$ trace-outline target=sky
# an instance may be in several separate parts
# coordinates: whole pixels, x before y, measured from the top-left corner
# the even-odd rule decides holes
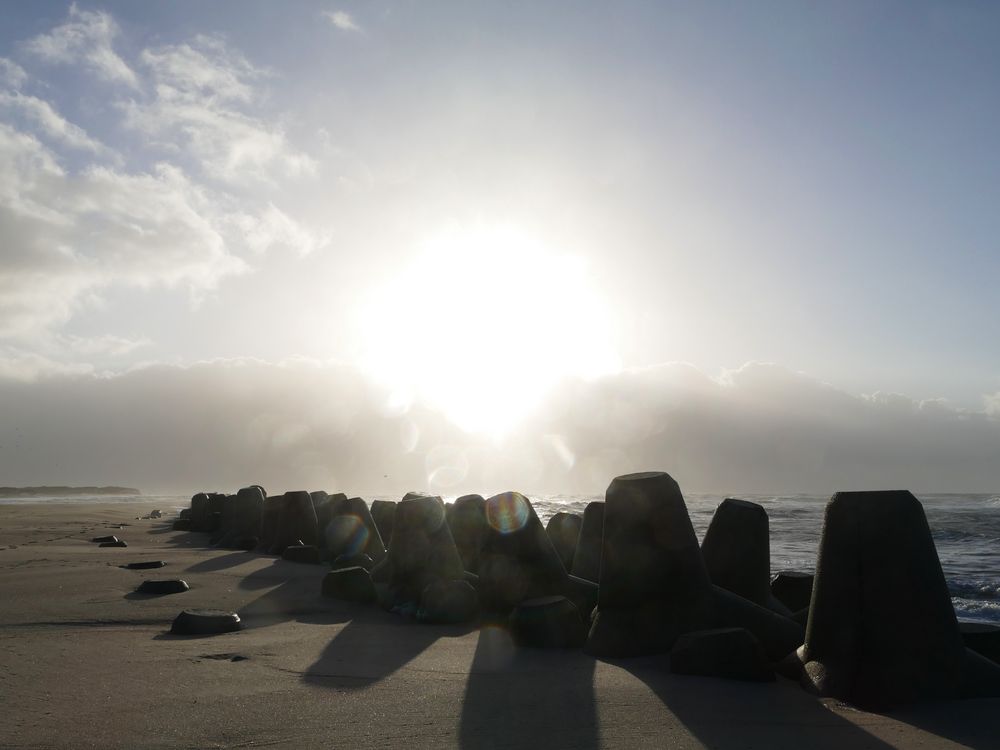
[[[361,493],[497,491],[600,493],[617,473],[664,469],[692,492],[823,492],[903,486],[917,491],[1000,492],[1000,88],[1000,8],[991,2],[760,3],[406,2],[21,3],[0,2],[0,484],[129,484],[151,491],[233,490],[245,484]]]

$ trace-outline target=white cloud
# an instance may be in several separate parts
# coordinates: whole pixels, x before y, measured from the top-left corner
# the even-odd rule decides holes
[[[68,174],[59,166],[55,154],[35,138],[0,123],[0,224],[5,251],[0,262],[0,336],[32,336],[48,326],[67,320],[88,295],[114,284],[141,286],[182,284],[195,289],[212,288],[222,277],[245,270],[247,265],[227,248],[228,220],[209,193],[189,180],[178,168],[162,164],[150,173],[128,174],[106,167],[92,166],[77,174]]]
[[[216,37],[199,36],[190,44],[170,45],[142,52],[142,61],[154,81],[152,99],[132,99],[122,104],[126,125],[165,145],[181,146],[185,152],[193,155],[206,176],[226,183],[243,185],[249,180],[262,183],[273,183],[277,177],[296,177],[315,173],[316,162],[290,144],[283,129],[249,112],[249,105],[258,103],[260,96],[254,84],[267,75]]]
[[[139,82],[135,73],[113,49],[113,41],[119,33],[118,25],[109,14],[101,11],[81,11],[75,3],[70,6],[68,20],[45,34],[38,35],[24,45],[28,51],[49,62],[68,64],[82,63],[105,80],[138,88]]]
[[[357,32],[362,30],[356,23],[350,14],[341,10],[332,11],[328,10],[323,12],[324,17],[339,30]]]
[[[686,365],[668,364],[593,381],[567,381],[552,400],[503,444],[466,435],[418,403],[387,411],[387,395],[351,367],[302,361],[273,364],[252,360],[220,360],[187,367],[152,366],[113,376],[72,372],[34,356],[6,362],[0,349],[0,442],[0,472],[14,483],[87,483],[94,474],[145,488],[228,489],[259,481],[274,492],[294,487],[358,492],[393,492],[430,486],[440,491],[489,493],[515,487],[530,492],[601,493],[614,476],[636,470],[670,471],[685,491],[826,493],[841,489],[909,488],[915,491],[986,491],[1000,484],[1000,419],[941,407],[900,412],[898,404],[855,396],[775,366],[745,365],[741,377],[723,384]],[[773,398],[791,381],[798,385],[788,399]],[[114,430],[93,430],[114,414]],[[14,430],[20,430],[21,448],[10,449]],[[449,469],[446,486],[433,487],[443,481],[442,460]]]
[[[68,121],[53,108],[51,104],[39,98],[17,92],[0,92],[0,110],[14,111],[22,113],[24,117],[33,122],[46,134],[71,148],[102,154],[108,150],[99,142],[88,135],[83,129]]]
[[[245,245],[255,254],[261,254],[275,248],[291,250],[301,256],[310,254],[327,240],[305,229],[272,203],[268,203],[263,210],[254,215],[244,213],[232,215],[231,220],[242,234]]]
[[[987,413],[995,416],[1000,417],[1000,390],[999,392],[984,396],[985,409]]]
[[[251,270],[247,260],[277,247],[305,255],[324,241],[279,208],[268,196],[282,177],[310,172],[314,161],[290,145],[282,130],[255,113],[262,100],[258,85],[270,75],[217,37],[197,36],[191,43],[165,46],[141,52],[141,65],[134,70],[112,51],[119,29],[107,13],[83,11],[73,5],[65,23],[27,43],[27,50],[51,62],[83,64],[128,90],[130,99],[119,107],[128,125],[174,149],[168,160],[153,147],[142,155],[148,160],[162,157],[152,168],[126,169],[123,158],[62,115],[51,101],[21,91],[30,78],[18,64],[0,57],[0,276],[0,344],[20,346],[0,355],[18,373],[34,373],[51,365],[58,372],[65,361],[120,356],[143,344],[109,336],[80,339],[59,333],[59,327],[84,308],[100,303],[112,287],[168,287],[183,290],[196,299],[228,277]],[[176,160],[177,153],[194,156],[191,163]],[[149,73],[150,80],[140,80],[135,71]]]
[[[7,58],[0,57],[0,83],[15,89],[19,88],[27,81],[27,75],[23,68]]]

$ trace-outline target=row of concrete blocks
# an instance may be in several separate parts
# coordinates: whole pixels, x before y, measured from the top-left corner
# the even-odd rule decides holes
[[[673,671],[773,680],[772,666],[816,693],[846,700],[867,708],[884,709],[917,700],[1000,695],[1000,667],[965,648],[922,507],[909,492],[837,493],[827,506],[811,605],[792,614],[770,590],[767,518],[762,506],[737,500],[723,502],[699,548],[679,486],[664,472],[620,476],[610,484],[604,504],[591,503],[580,522],[574,552],[561,545],[557,526],[575,524],[563,519],[546,532],[526,497],[516,493],[461,498],[448,510],[439,498],[411,493],[395,506],[388,552],[364,501],[356,508],[360,523],[378,535],[382,554],[352,566],[350,555],[342,556],[323,583],[324,594],[350,600],[374,602],[429,622],[505,619],[518,643],[540,646],[579,646],[598,657],[619,657],[670,652]],[[277,515],[275,538],[301,540],[312,524]],[[281,508],[306,518],[315,507],[309,493],[285,493]]]

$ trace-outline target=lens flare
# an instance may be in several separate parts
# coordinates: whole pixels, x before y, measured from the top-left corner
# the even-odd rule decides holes
[[[368,544],[369,533],[364,523],[358,516],[350,515],[344,515],[333,518],[327,527],[326,532],[327,545],[333,555],[355,555],[364,552]]]
[[[529,520],[531,511],[530,504],[524,496],[516,492],[507,492],[491,497],[486,503],[486,512],[487,520],[491,527],[503,534],[508,534],[522,529]]]

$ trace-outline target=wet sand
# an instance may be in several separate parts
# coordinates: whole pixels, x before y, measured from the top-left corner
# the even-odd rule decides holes
[[[163,520],[136,520],[157,505],[149,504],[0,505],[0,747],[231,747],[362,748],[366,747],[561,748],[617,747],[726,748],[996,748],[1000,699],[927,704],[884,717],[806,695],[795,683],[755,684],[670,675],[658,658],[602,662],[578,652],[516,650],[502,630],[418,625],[373,608],[323,599],[318,592],[326,567],[295,564],[265,556],[204,548],[208,535],[171,531],[172,508]],[[177,612],[192,606],[238,610],[245,624],[242,632],[206,637],[176,637],[167,632]],[[158,598],[133,593],[143,579],[183,578],[192,590]],[[117,567],[130,561],[167,560],[164,569],[128,570]],[[99,548],[90,538],[117,534],[129,548]]]

